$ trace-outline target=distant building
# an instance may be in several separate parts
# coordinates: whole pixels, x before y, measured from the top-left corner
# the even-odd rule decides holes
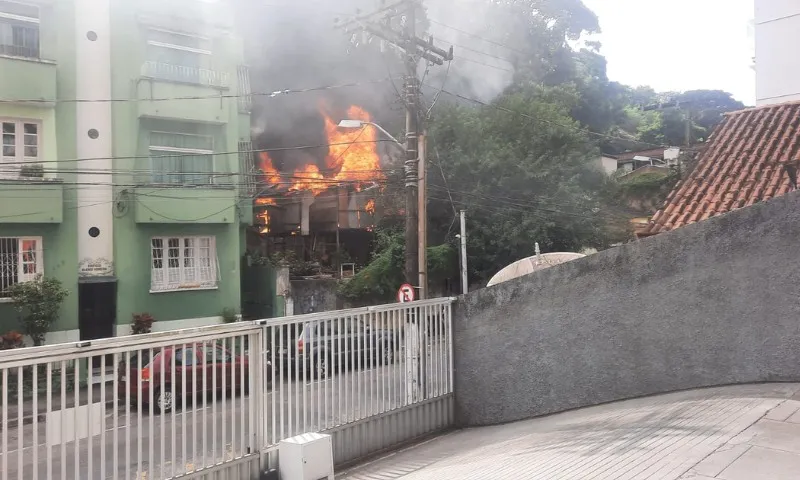
[[[800,153],[800,125],[796,122],[800,115],[800,101],[774,105],[769,105],[727,114],[699,157],[696,166],[686,179],[680,182],[669,195],[663,208],[654,215],[647,227],[637,232],[638,236],[649,236],[668,231],[762,201],[783,195],[796,188],[796,175]]]
[[[666,170],[670,167],[674,167],[680,165],[680,156],[681,150],[675,147],[628,152],[612,155],[604,154],[594,160],[592,163],[610,176],[618,172],[623,175],[634,171],[644,167],[650,167],[650,170],[657,169],[662,169]]]
[[[787,50],[800,43],[800,3],[796,0],[755,0],[755,49],[756,97],[757,106],[800,100],[800,55],[787,54]]]

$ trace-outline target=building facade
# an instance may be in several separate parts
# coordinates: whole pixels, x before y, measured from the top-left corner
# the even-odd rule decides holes
[[[245,231],[252,222],[252,198],[255,184],[250,139],[250,90],[242,40],[236,33],[233,5],[228,0],[23,0],[0,0],[0,118],[3,130],[3,155],[0,164],[0,332],[18,328],[13,306],[3,292],[9,285],[41,274],[59,279],[70,292],[47,343],[128,334],[133,314],[147,312],[157,320],[154,328],[162,330],[219,323],[223,309],[240,309],[240,265],[245,246]]]
[[[767,105],[800,100],[800,59],[796,55],[786,54],[787,50],[800,43],[800,2],[793,0],[755,0],[755,48],[756,94],[757,106]]]

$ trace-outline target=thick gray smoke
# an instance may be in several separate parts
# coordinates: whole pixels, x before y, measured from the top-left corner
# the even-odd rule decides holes
[[[389,48],[382,49],[380,39],[369,40],[359,35],[354,39],[335,27],[337,18],[341,23],[357,12],[371,12],[392,0],[339,0],[335,2],[319,0],[242,0],[240,14],[245,36],[247,57],[251,68],[252,90],[259,93],[329,86],[360,82],[360,86],[278,95],[272,98],[260,95],[255,98],[254,139],[258,148],[325,144],[323,120],[319,112],[322,107],[334,118],[344,118],[347,106],[357,104],[368,110],[379,123],[391,131],[400,132],[403,126],[403,107],[398,97],[402,82],[403,66],[400,56]],[[494,38],[481,21],[488,0],[426,0],[427,17],[431,19],[428,30],[436,45],[446,49],[454,43],[456,58],[451,65],[423,67],[426,100],[430,102],[440,88],[483,100],[490,100],[510,83],[512,75],[508,50],[485,40]],[[292,169],[312,158],[323,158],[325,152],[305,150],[282,153],[272,156],[282,169]],[[394,76],[394,82],[370,83]]]

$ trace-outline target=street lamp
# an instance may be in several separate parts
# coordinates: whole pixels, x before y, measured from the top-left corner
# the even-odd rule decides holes
[[[362,128],[367,125],[373,126],[380,131],[390,139],[404,151],[406,151],[406,147],[381,126],[375,123],[353,119],[344,119],[339,122],[338,126],[339,128],[354,129],[358,129]]]

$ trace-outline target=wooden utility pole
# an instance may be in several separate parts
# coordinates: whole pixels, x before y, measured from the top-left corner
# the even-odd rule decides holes
[[[355,17],[342,25],[346,33],[351,34],[357,31],[366,32],[382,39],[403,52],[405,68],[403,99],[406,109],[405,209],[406,213],[405,232],[405,275],[407,283],[418,286],[421,300],[427,297],[427,258],[426,253],[427,227],[426,208],[427,200],[425,187],[419,183],[425,179],[424,165],[420,165],[421,158],[420,154],[424,152],[424,139],[421,115],[420,86],[418,75],[418,65],[421,58],[438,65],[453,59],[453,47],[447,51],[434,46],[432,37],[426,40],[416,36],[416,10],[420,5],[418,0],[404,0],[392,4],[372,13]],[[402,30],[396,30],[392,24],[392,18],[400,15]],[[379,24],[372,20],[379,15],[384,15],[383,21]]]

